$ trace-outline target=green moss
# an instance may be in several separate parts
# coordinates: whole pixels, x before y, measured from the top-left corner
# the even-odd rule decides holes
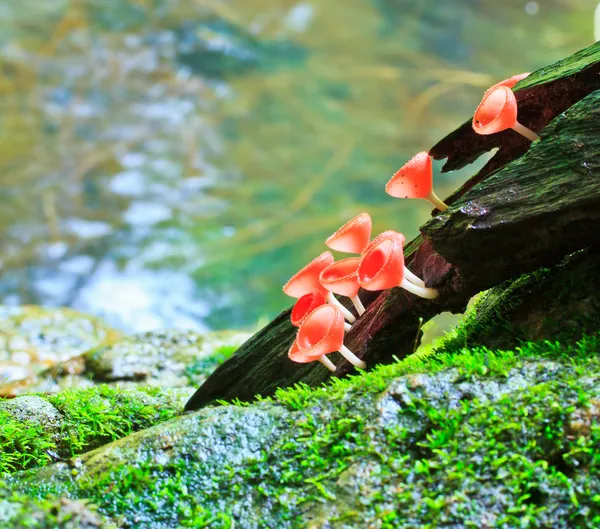
[[[205,527],[266,527],[291,528],[328,526],[338,528],[371,526],[384,528],[497,527],[550,528],[593,527],[600,525],[600,455],[600,358],[600,337],[591,335],[571,345],[554,342],[531,343],[511,351],[495,351],[479,348],[413,358],[316,389],[303,386],[278,392],[275,398],[244,407],[223,406],[195,413],[121,441],[117,447],[82,458],[77,470],[63,466],[46,473],[22,476],[21,486],[30,493],[44,497],[65,493],[97,503],[104,514],[136,521],[138,528]]]
[[[15,529],[115,529],[116,525],[108,522],[97,512],[95,508],[84,502],[72,501],[65,499],[39,500],[33,500],[24,495],[10,490],[4,483],[0,482],[0,519],[1,527]]]
[[[74,456],[171,418],[179,412],[180,404],[177,394],[150,388],[138,391],[124,391],[117,388],[102,385],[87,389],[67,390],[55,395],[35,397],[50,406],[58,418],[58,424],[49,424],[36,418],[16,414],[10,409],[22,399],[28,399],[32,397],[23,397],[7,402],[11,407],[0,405],[0,474],[48,464],[54,460]]]
[[[214,353],[206,357],[199,358],[186,367],[184,373],[187,378],[188,378],[190,385],[195,386],[199,385],[205,381],[208,376],[220,365],[231,357],[236,352],[239,347],[238,345],[227,346],[221,346],[215,349]]]

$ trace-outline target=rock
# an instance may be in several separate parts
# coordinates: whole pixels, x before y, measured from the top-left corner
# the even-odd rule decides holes
[[[98,345],[111,342],[119,336],[118,332],[108,327],[97,319],[69,309],[48,309],[35,306],[13,307],[0,306],[0,378],[3,382],[0,386],[0,396],[14,396],[22,392],[31,385],[36,383],[38,374],[49,367],[69,360]]]
[[[62,417],[60,413],[50,402],[39,396],[25,396],[10,400],[0,401],[0,411],[4,411],[16,421],[20,423],[28,423],[37,425],[52,436],[57,434],[62,423]]]
[[[0,527],[9,529],[116,529],[116,525],[109,522],[85,502],[63,498],[47,501],[37,501],[12,491],[0,481]]]
[[[600,359],[596,358],[598,335],[572,345],[548,348],[543,343],[526,346],[518,353],[473,350],[402,362],[315,390],[304,386],[278,392],[276,399],[243,406],[218,406],[181,416],[72,459],[69,465],[62,463],[11,477],[11,485],[35,497],[69,497],[90,500],[109,519],[121,518],[124,527],[142,529],[191,527],[286,528],[412,527],[544,527],[558,529],[595,526],[600,518],[600,507],[596,495],[600,482],[594,455],[600,448],[600,436],[595,426],[600,390]]]
[[[184,330],[183,332],[151,332],[124,338],[113,344],[94,349],[85,354],[86,365],[83,375],[90,375],[95,381],[108,382],[119,381],[141,383],[163,387],[183,387],[193,385],[204,379],[219,363],[229,357],[248,337],[248,333],[225,331],[209,333],[202,335]]]
[[[97,386],[84,390],[66,390],[57,395],[18,397],[12,400],[0,400],[0,474],[43,465],[79,454],[171,418],[178,414],[191,393],[191,389],[167,390],[151,389],[143,390],[123,390],[106,386]]]

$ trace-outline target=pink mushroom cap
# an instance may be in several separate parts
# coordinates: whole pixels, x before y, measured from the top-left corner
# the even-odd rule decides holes
[[[315,309],[302,324],[299,329],[296,341],[300,352],[306,355],[318,357],[341,349],[343,345],[344,333],[344,318],[338,307],[326,304]]]
[[[321,289],[315,289],[314,290],[300,297],[294,306],[291,313],[291,322],[294,326],[299,327],[314,309],[326,303],[325,297]]]
[[[511,77],[500,82],[495,84],[487,90],[492,90],[500,86],[505,86],[512,89],[518,82],[524,79],[530,75],[530,71],[525,73],[522,73]]]
[[[368,249],[363,255],[357,272],[359,284],[363,289],[374,291],[383,290],[395,287],[401,284],[404,278],[404,262],[403,247],[398,237],[387,237],[382,239]]]
[[[360,263],[360,258],[354,257],[334,262],[322,271],[319,278],[323,287],[332,292],[341,296],[354,297],[358,294],[360,287],[358,283],[357,270]]]
[[[369,213],[362,213],[349,221],[340,228],[325,241],[326,246],[334,250],[347,253],[360,253],[369,242],[372,228],[372,221]]]
[[[433,172],[431,158],[427,152],[423,151],[418,153],[399,169],[391,178],[386,185],[385,190],[389,195],[398,198],[427,198],[433,190]]]
[[[472,125],[476,133],[483,135],[488,135],[503,131],[512,128],[517,121],[517,104],[516,99],[511,89],[505,86],[500,86],[486,92],[474,115]]]
[[[334,258],[330,251],[326,251],[317,257],[289,279],[287,283],[283,286],[283,292],[290,297],[299,298],[315,289],[325,291],[319,281],[319,276],[322,270],[334,262]]]

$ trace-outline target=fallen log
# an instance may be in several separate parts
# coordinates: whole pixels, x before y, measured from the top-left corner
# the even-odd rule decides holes
[[[451,208],[434,217],[421,227],[421,235],[407,245],[405,253],[408,267],[425,280],[427,286],[440,289],[440,296],[434,300],[419,299],[399,288],[381,292],[360,294],[367,309],[346,336],[346,345],[370,366],[392,362],[413,352],[420,339],[422,323],[443,311],[460,312],[474,294],[530,271],[559,262],[567,255],[583,248],[600,246],[600,47],[599,43],[566,59],[532,74],[516,86],[520,122],[540,133],[541,140],[531,145],[511,130],[490,136],[477,136],[467,122],[431,149],[432,157],[447,158],[445,170],[462,167],[490,149],[498,147],[499,151],[485,167],[447,200]],[[287,360],[287,352],[297,331],[290,323],[288,309],[247,341],[234,356],[217,369],[197,391],[186,405],[187,410],[197,409],[217,399],[253,400],[257,395],[270,396],[280,387],[288,387],[300,382],[312,386],[319,385],[332,375],[320,364],[299,365]],[[353,367],[340,357],[331,358],[339,367],[334,376],[345,376]]]

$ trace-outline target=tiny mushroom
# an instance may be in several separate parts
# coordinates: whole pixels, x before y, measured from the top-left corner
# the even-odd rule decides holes
[[[322,286],[333,293],[350,298],[359,315],[364,313],[365,309],[358,295],[360,288],[358,283],[357,272],[358,266],[361,258],[353,257],[334,262],[322,271],[319,278]]]
[[[385,190],[389,195],[398,198],[421,198],[427,200],[435,207],[441,211],[447,210],[448,206],[437,196],[433,190],[433,172],[431,159],[428,152],[423,151],[418,153],[395,173],[386,185]]]
[[[298,344],[296,339],[290,349],[288,353],[288,358],[293,361],[297,363],[309,363],[314,361],[318,361],[322,363],[328,369],[333,372],[336,370],[336,366],[324,355],[318,355],[306,354],[300,351]]]
[[[344,318],[341,312],[336,306],[328,305],[322,305],[314,310],[303,323],[300,327],[298,333],[296,340],[300,353],[306,355],[319,357],[323,355],[338,351],[350,362],[357,368],[364,369],[367,365],[355,355],[343,344],[344,334]]]
[[[292,324],[297,327],[299,327],[312,311],[316,308],[326,303],[325,296],[321,289],[315,289],[310,292],[300,297],[297,301],[292,310],[290,319]]]
[[[372,244],[363,253],[357,273],[360,286],[367,290],[383,290],[399,286],[420,297],[428,299],[433,299],[439,295],[436,289],[420,287],[409,281],[405,277],[403,246],[404,237],[401,233],[395,236],[382,237],[376,244]]]
[[[315,289],[314,290],[304,295],[298,299],[292,310],[290,319],[292,324],[297,327],[299,327],[314,309],[326,303],[325,296],[321,289]],[[347,323],[345,323],[345,330],[350,330],[351,326]]]
[[[518,82],[524,79],[530,75],[530,72],[522,73],[522,74],[515,75],[498,83],[495,84],[487,90],[492,90],[500,86],[505,86],[512,89]]]
[[[353,253],[360,254],[369,242],[371,234],[372,222],[370,215],[367,213],[362,213],[349,221],[340,228],[325,241],[326,246],[334,250],[346,253]]]
[[[515,96],[511,89],[506,86],[499,86],[486,91],[480,104],[475,112],[472,123],[472,127],[477,134],[486,135],[497,133],[508,129],[512,129],[531,141],[537,141],[539,137],[536,133],[521,124],[517,120],[517,114],[518,110]]]
[[[317,257],[289,279],[287,283],[283,286],[283,292],[287,295],[291,297],[299,298],[315,289],[319,289],[324,293],[326,302],[339,307],[346,319],[352,324],[355,320],[354,315],[347,309],[334,297],[332,293],[326,290],[319,282],[319,276],[322,270],[334,262],[334,258],[330,251],[326,251]]]
[[[383,240],[390,237],[397,237],[399,240],[402,247],[404,246],[405,238],[403,234],[392,230],[388,230],[383,232],[373,239],[365,249],[363,250],[362,255],[366,253],[373,247],[380,243]],[[404,276],[407,280],[416,285],[421,287],[425,287],[425,282],[412,272],[404,265]]]

